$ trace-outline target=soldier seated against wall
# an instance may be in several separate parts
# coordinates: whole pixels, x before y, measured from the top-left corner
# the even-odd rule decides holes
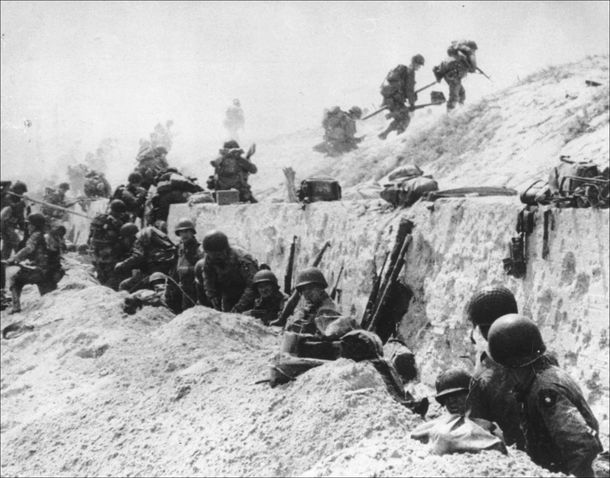
[[[277,320],[288,298],[280,289],[277,278],[271,270],[260,270],[253,276],[253,283],[256,288],[257,296],[254,301],[254,307],[244,313],[262,320],[265,325],[270,325],[271,322]]]

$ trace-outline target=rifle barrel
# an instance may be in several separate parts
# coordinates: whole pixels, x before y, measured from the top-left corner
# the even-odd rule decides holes
[[[9,191],[8,194],[36,203],[58,210],[86,218],[92,221],[92,218],[84,214],[59,206],[48,203],[44,201],[34,199],[24,195],[20,195]]]

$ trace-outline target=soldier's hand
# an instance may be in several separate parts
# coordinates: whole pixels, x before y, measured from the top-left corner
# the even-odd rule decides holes
[[[125,272],[125,266],[123,262],[120,262],[115,265],[113,270],[117,273],[121,273]]]

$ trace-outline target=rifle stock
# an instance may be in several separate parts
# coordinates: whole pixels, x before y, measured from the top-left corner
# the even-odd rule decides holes
[[[373,260],[373,268],[374,277],[373,286],[369,296],[361,322],[364,329],[368,324],[373,307],[376,302],[379,290],[381,283],[383,270],[385,269],[389,255],[389,252],[386,252],[384,258],[380,271],[377,274],[377,270],[375,262]]]
[[[293,275],[296,246],[297,236],[295,235],[292,240],[286,272],[284,280],[284,292],[289,295],[292,288],[292,279]]]

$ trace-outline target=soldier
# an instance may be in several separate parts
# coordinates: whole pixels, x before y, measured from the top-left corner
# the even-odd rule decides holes
[[[560,472],[577,476],[593,476],[592,463],[602,448],[598,435],[598,424],[575,381],[560,368],[552,364],[545,355],[546,348],[537,325],[526,317],[516,314],[508,314],[496,320],[490,327],[488,337],[488,348],[492,359],[508,369],[516,382],[515,393],[521,406],[521,424],[526,440],[526,451],[534,462],[554,472]]]
[[[125,297],[123,305],[123,310],[128,314],[132,315],[139,309],[146,305],[154,307],[165,307],[175,312],[179,311],[172,310],[168,303],[168,299],[169,289],[168,285],[169,277],[160,272],[154,272],[148,279],[147,283],[148,287],[145,289],[141,289]]]
[[[29,232],[29,237],[24,248],[19,251],[12,259],[7,262],[7,265],[19,265],[20,268],[7,271],[7,277],[12,297],[12,313],[16,313],[21,311],[20,297],[23,287],[27,284],[36,284],[41,295],[43,295],[56,289],[57,283],[54,279],[53,275],[49,273],[48,253],[47,244],[44,235],[44,230],[46,223],[44,216],[38,213],[28,215],[27,221]],[[20,264],[20,261],[30,260],[30,265]]]
[[[258,269],[258,265],[255,259],[241,248],[230,246],[226,235],[220,231],[215,230],[208,233],[203,239],[203,248],[205,252],[205,256],[196,267],[201,273],[199,280],[203,285],[204,292],[210,304],[217,310],[241,313],[252,308],[255,297],[253,279]]]
[[[142,177],[138,172],[132,172],[128,178],[128,185],[119,185],[113,194],[112,198],[121,200],[126,204],[127,213],[131,216],[130,220],[133,221],[137,218],[143,219],[144,207],[147,197],[147,190],[141,187]]]
[[[469,373],[464,370],[457,368],[452,368],[441,373],[437,378],[435,385],[437,393],[435,399],[452,414],[464,415],[466,411],[466,405],[470,382],[472,377]]]
[[[26,203],[22,197],[27,191],[27,186],[22,181],[16,181],[13,185],[9,187],[8,192],[2,199],[2,208],[0,212],[0,228],[2,243],[1,256],[2,260],[6,260],[10,258],[11,254],[19,249],[21,240],[19,230],[25,237],[27,230],[25,219]],[[5,265],[2,263],[0,282],[3,290],[5,286]]]
[[[132,273],[131,277],[121,282],[118,289],[132,292],[143,287],[151,274],[155,272],[160,272],[171,276],[174,270],[176,261],[176,247],[167,235],[158,229],[152,226],[147,226],[138,233],[135,241],[127,258],[117,263],[114,268],[115,273],[124,274]]]
[[[525,440],[519,425],[520,406],[512,394],[515,382],[505,368],[490,359],[484,350],[477,358],[476,364],[468,398],[468,406],[470,410],[470,416],[484,419],[498,423],[504,434],[506,445],[516,444],[518,449],[524,450]],[[489,286],[481,289],[474,294],[467,307],[467,316],[473,327],[473,331],[477,326],[482,336],[486,341],[489,328],[494,321],[503,315],[518,312],[517,304],[514,296],[510,290],[501,286]]]
[[[235,189],[239,191],[240,202],[249,202],[253,203],[257,202],[252,195],[250,187],[248,183],[248,175],[257,173],[257,167],[249,160],[250,152],[244,159],[243,152],[236,141],[232,140],[224,143],[223,148],[219,150],[221,156],[210,163],[215,168],[214,181],[214,188],[216,191],[223,190]]]
[[[233,105],[227,109],[226,113],[226,117],[224,121],[224,125],[227,129],[229,133],[229,138],[236,141],[239,141],[238,132],[244,128],[245,120],[243,111],[241,107],[239,99],[233,99]]]
[[[195,236],[196,232],[193,222],[187,218],[182,218],[178,222],[175,228],[175,234],[179,236],[181,241],[178,247],[178,257],[177,268],[178,282],[182,290],[182,311],[196,305],[197,295],[195,280],[195,265],[204,255],[200,245]]]
[[[257,296],[254,302],[254,307],[244,314],[249,315],[261,319],[266,326],[277,319],[285,304],[289,297],[280,290],[277,278],[271,270],[260,270],[253,276],[253,282],[257,291]]]
[[[65,182],[59,184],[58,189],[47,188],[43,201],[51,205],[56,205],[65,208],[69,207],[70,205],[66,203],[66,192],[70,189],[70,185]],[[63,211],[47,206],[43,205],[41,211],[44,216],[51,221],[62,221],[67,219],[67,214]]]
[[[410,109],[404,102],[408,101],[410,107],[414,106],[417,100],[417,95],[415,92],[415,73],[420,67],[424,65],[424,58],[421,54],[417,54],[412,57],[410,66],[400,65],[389,72],[381,87],[381,93],[384,99],[382,105],[386,107],[389,112],[385,117],[393,120],[384,132],[378,135],[380,138],[385,140],[390,132],[395,130],[398,134],[402,134],[407,128],[410,122]]]
[[[137,160],[139,163],[134,172],[138,172],[142,178],[141,188],[142,187],[148,190],[151,185],[155,184],[155,180],[158,175],[170,167],[166,158],[168,151],[164,146],[151,147],[150,143],[146,142],[142,147],[138,153]]]
[[[343,111],[337,106],[336,106],[325,113],[322,125],[325,131],[324,138],[324,143],[315,147],[314,150],[324,152],[331,156],[338,155],[356,148],[358,144],[363,138],[356,138],[356,120],[361,118],[362,110],[356,106],[352,107],[348,112]]]
[[[449,87],[449,98],[447,102],[447,112],[455,108],[456,103],[463,104],[465,100],[465,90],[462,84],[462,80],[470,73],[477,71],[476,56],[477,44],[473,41],[454,41],[447,50],[448,58],[439,65],[432,69],[438,83],[444,78]]]
[[[114,266],[124,254],[123,243],[126,234],[137,233],[137,225],[128,222],[130,217],[126,214],[126,206],[121,200],[115,199],[110,202],[110,212],[97,215],[93,220],[90,227],[90,234],[88,239],[88,243],[93,257],[93,264],[96,270],[96,275],[101,284],[117,290],[118,284],[114,270]],[[132,226],[127,227],[124,233],[123,226],[127,223],[132,224]],[[135,233],[132,231],[135,226]]]
[[[112,193],[111,187],[104,174],[96,171],[90,171],[85,175],[84,192],[86,197],[94,199],[101,198],[109,198]]]
[[[298,305],[294,313],[287,321],[285,329],[287,331],[306,334],[316,334],[317,330],[315,319],[322,316],[337,316],[341,315],[337,306],[325,290],[328,286],[327,282],[322,272],[317,267],[310,267],[301,271],[297,276],[295,287],[302,296],[301,302]]]

